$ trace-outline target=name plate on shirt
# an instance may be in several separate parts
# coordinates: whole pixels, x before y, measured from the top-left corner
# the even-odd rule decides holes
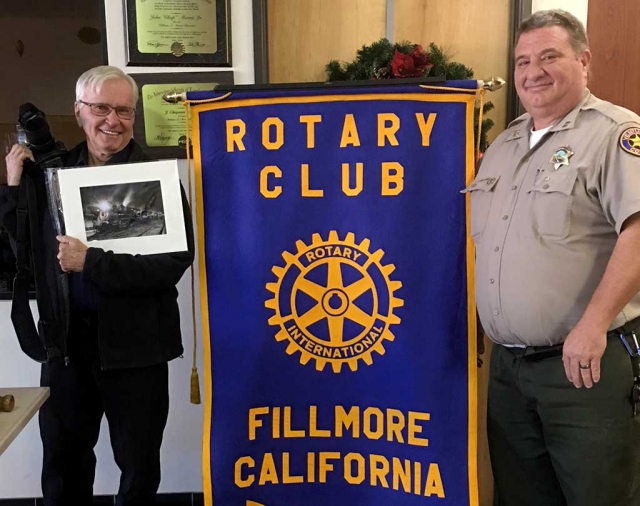
[[[66,235],[79,239],[88,246],[100,248],[118,253],[139,254],[153,254],[183,251],[187,250],[186,236],[177,160],[164,160],[159,161],[63,169],[57,171],[58,190],[57,201]]]

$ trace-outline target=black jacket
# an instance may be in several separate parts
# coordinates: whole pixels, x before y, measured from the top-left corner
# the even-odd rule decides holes
[[[181,189],[188,248],[186,252],[145,255],[116,254],[93,247],[88,249],[81,278],[91,285],[97,293],[98,311],[98,341],[101,363],[103,370],[148,366],[166,362],[179,356],[183,353],[176,285],[193,261],[194,255],[193,225],[187,199],[183,189]],[[0,221],[15,240],[18,187],[0,186]],[[127,148],[110,159],[108,164],[145,161],[149,159],[133,139]],[[43,246],[45,259],[56,258],[58,246],[49,216],[43,216],[47,232],[43,232]],[[64,166],[71,167],[86,163],[87,143],[80,143],[64,157]],[[56,262],[48,262],[54,267],[48,267],[47,278],[55,279],[62,272]],[[57,344],[66,356],[67,335],[62,331]],[[44,196],[44,178],[37,182],[40,192]],[[40,208],[47,210],[46,200]]]

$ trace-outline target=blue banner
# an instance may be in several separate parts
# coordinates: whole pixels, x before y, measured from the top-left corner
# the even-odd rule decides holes
[[[205,365],[205,417],[203,459],[205,503],[220,506],[357,506],[477,505],[475,306],[473,302],[472,250],[467,232],[468,204],[460,192],[474,176],[473,115],[476,81],[447,83],[447,91],[415,86],[379,86],[345,89],[215,93],[191,93],[192,107]]]

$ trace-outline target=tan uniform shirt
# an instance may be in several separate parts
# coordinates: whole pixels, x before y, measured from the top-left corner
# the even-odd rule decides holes
[[[544,136],[533,149],[529,149],[529,135],[533,124],[530,116],[526,114],[512,122],[486,152],[477,177],[464,192],[470,192],[472,216],[471,232],[476,246],[476,283],[477,305],[483,327],[492,340],[502,344],[549,345],[561,343],[582,316],[603,275],[624,221],[640,209],[640,134],[640,117],[629,111],[598,99],[587,92],[582,102]],[[640,315],[640,293],[627,304],[611,325],[615,328]]]

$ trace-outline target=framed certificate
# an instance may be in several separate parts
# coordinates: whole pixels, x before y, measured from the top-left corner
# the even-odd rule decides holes
[[[171,66],[178,67],[201,66],[231,66],[231,44],[229,0],[125,0],[127,27],[128,66]]]
[[[136,114],[134,126],[134,137],[146,153],[157,159],[186,157],[186,135],[185,108],[181,103],[174,104],[168,103],[162,99],[165,93],[212,90],[217,84],[233,84],[233,71],[218,71],[216,72],[184,72],[168,74],[146,74],[134,73],[130,75],[139,86],[140,98],[136,108]]]

